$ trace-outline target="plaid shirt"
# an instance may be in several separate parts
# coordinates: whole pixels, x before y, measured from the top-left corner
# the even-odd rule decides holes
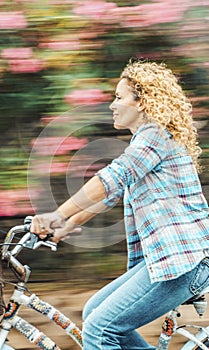
[[[97,173],[105,186],[107,197],[103,202],[110,207],[120,197],[124,197],[124,213],[128,252],[128,268],[135,266],[141,259],[145,259],[150,276],[152,282],[173,279],[193,269],[207,253],[209,246],[209,228],[208,207],[202,191],[198,175],[190,157],[185,149],[174,141],[169,132],[152,123],[148,124],[143,124],[133,136],[129,145],[125,150],[123,154]]]

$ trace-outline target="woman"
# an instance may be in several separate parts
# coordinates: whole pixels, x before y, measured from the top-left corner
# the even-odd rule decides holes
[[[77,226],[81,225],[122,196],[124,200],[124,216],[126,229],[128,253],[128,271],[105,287],[89,300],[84,309],[83,316],[83,349],[88,350],[106,349],[149,350],[156,349],[142,338],[136,329],[152,321],[197,294],[209,285],[209,230],[208,209],[197,174],[200,170],[198,159],[201,150],[197,145],[197,138],[191,114],[191,105],[185,96],[173,73],[162,64],[137,61],[130,61],[123,71],[116,89],[116,97],[110,107],[113,113],[114,127],[118,129],[128,128],[133,135],[130,144],[125,150],[123,154],[101,170],[73,196],[59,207],[55,212],[35,216],[32,223],[32,232],[43,235],[56,228],[54,235],[58,241]]]

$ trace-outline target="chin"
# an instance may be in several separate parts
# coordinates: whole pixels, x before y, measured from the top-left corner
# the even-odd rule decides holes
[[[118,130],[122,129],[126,129],[127,128],[123,126],[116,123],[114,123],[114,128],[116,129],[120,129]]]

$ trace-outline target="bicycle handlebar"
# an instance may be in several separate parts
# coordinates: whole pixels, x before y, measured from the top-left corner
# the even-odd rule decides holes
[[[30,216],[25,218],[24,223],[23,225],[20,225],[12,227],[7,234],[4,241],[2,245],[2,260],[5,257],[11,245],[13,246],[12,241],[15,235],[19,233],[24,233],[24,235],[20,240],[10,252],[11,255],[14,256],[18,255],[21,250],[25,247],[25,248],[29,248],[34,250],[40,247],[41,246],[45,246],[50,247],[52,251],[56,251],[57,249],[57,245],[56,243],[49,240],[53,235],[49,234],[45,237],[47,238],[42,239],[37,235],[33,233],[30,232],[30,227],[32,219]]]
[[[32,217],[26,217],[23,225],[15,226],[10,229],[5,238],[3,243],[0,245],[2,246],[1,253],[1,259],[8,262],[10,267],[14,272],[14,273],[18,275],[21,280],[26,282],[30,274],[30,270],[28,266],[21,264],[15,257],[20,253],[23,248],[29,248],[34,250],[38,248],[43,245],[44,246],[50,247],[52,251],[57,251],[57,244],[49,240],[52,236],[51,234],[47,235],[45,239],[41,239],[38,235],[30,232],[30,226]],[[24,233],[24,234],[17,243],[12,243],[14,236],[20,233]],[[9,250],[10,246],[14,246],[14,248]]]

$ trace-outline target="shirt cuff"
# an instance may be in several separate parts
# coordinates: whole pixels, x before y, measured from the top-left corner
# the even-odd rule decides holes
[[[106,167],[97,172],[96,175],[99,176],[99,177],[102,182],[106,192],[107,198],[107,199],[114,196],[114,194],[118,192],[119,189],[118,186],[117,182],[114,180],[114,176],[112,172],[108,169],[108,166],[106,166]]]

